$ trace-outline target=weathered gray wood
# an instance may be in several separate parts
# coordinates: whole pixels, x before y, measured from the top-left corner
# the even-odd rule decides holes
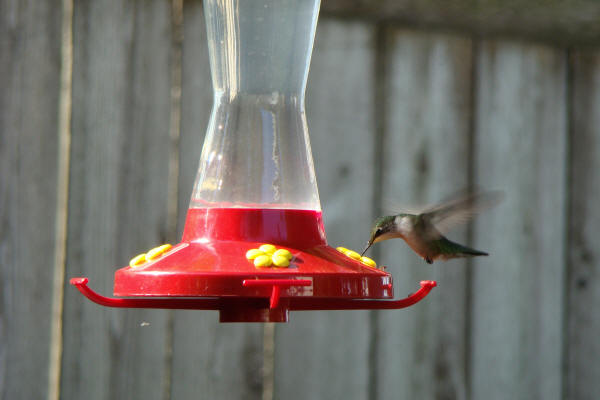
[[[92,287],[104,294],[112,294],[114,271],[127,264],[130,258],[165,241],[167,207],[170,81],[169,57],[170,41],[170,9],[168,3],[147,1],[131,2],[112,1],[108,2],[75,2],[74,19],[73,105],[72,112],[72,151],[67,262],[67,277],[88,276]],[[85,299],[73,287],[67,287],[65,293],[63,370],[61,399],[162,399],[164,392],[164,379],[168,374],[166,362],[166,311],[118,310],[98,306]]]
[[[476,181],[481,187],[505,190],[506,198],[498,208],[479,217],[475,225],[475,246],[489,250],[491,257],[475,259],[473,267],[473,310],[471,362],[471,398],[502,399],[558,399],[562,397],[562,343],[564,296],[566,161],[566,52],[546,47],[506,42],[483,42],[477,59],[476,166]]]
[[[409,205],[425,205],[438,202],[466,188],[468,184],[471,83],[471,42],[467,38],[402,30],[394,30],[389,33],[389,61],[387,65],[386,127],[385,131],[382,198],[384,210],[388,202]],[[380,399],[437,398],[466,399],[467,303],[467,264],[463,259],[437,263],[430,267],[399,239],[375,245],[382,252],[380,260],[394,276],[394,289],[396,297],[403,297],[417,289],[421,279],[436,279],[440,285],[422,302],[406,310],[380,312],[379,339],[377,345],[376,375],[379,382],[377,394]],[[448,235],[461,243],[465,241],[464,229],[459,228]],[[399,212],[403,209],[394,209],[387,212]]]
[[[29,2],[2,0],[0,7],[0,294],[0,398],[15,399],[23,398],[40,399],[45,397],[47,389],[50,337],[50,326],[54,253],[58,139],[58,107],[60,76],[61,1]]]
[[[172,399],[260,399],[262,395],[262,369],[263,357],[262,324],[219,324],[218,313],[207,311],[176,311],[175,316],[175,328],[173,354]]]
[[[600,318],[597,311],[600,304],[600,287],[597,282],[600,277],[600,249],[598,245],[600,234],[600,209],[598,202],[600,193],[600,51],[585,53],[575,52],[573,67],[571,147],[570,199],[568,255],[568,307],[566,311],[568,327],[566,333],[567,352],[567,362],[566,399],[595,399],[600,391]]]
[[[341,245],[357,249],[364,245],[371,220],[371,206],[374,175],[374,116],[373,112],[374,62],[374,30],[372,26],[355,23],[321,20],[318,24],[307,92],[307,114],[328,242],[333,246]],[[292,312],[289,324],[276,326],[274,399],[324,399],[328,398],[365,399],[368,392],[369,366],[369,313],[365,311],[327,312]]]
[[[262,394],[262,324],[219,324],[218,313],[210,311],[176,311],[174,317],[172,399],[260,399]],[[181,133],[180,141],[179,230],[180,236],[189,202],[212,104],[212,92],[204,18],[201,2],[184,2],[184,26]]]
[[[421,27],[428,29],[457,29],[469,34],[484,35],[505,35],[518,36],[547,41],[556,44],[587,44],[596,45],[600,39],[600,3],[594,0],[556,1],[544,1],[522,0],[513,1],[497,0],[456,0],[451,2],[444,0],[322,0],[322,10],[324,15],[330,15],[381,20]]]

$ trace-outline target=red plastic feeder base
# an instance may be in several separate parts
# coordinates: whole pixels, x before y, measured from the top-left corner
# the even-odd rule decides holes
[[[286,322],[290,310],[402,308],[418,302],[435,286],[435,282],[427,281],[421,283],[421,289],[406,299],[395,301],[383,300],[393,298],[392,275],[350,258],[327,245],[320,212],[307,210],[228,208],[189,209],[182,242],[161,256],[140,266],[122,268],[115,273],[114,295],[134,298],[111,299],[99,295],[89,289],[85,278],[77,278],[71,281],[85,295],[94,301],[107,306],[122,307],[204,309],[220,310],[220,322]],[[246,258],[246,252],[265,243],[273,244],[279,249],[288,250],[292,255],[289,267],[256,267],[252,261]]]

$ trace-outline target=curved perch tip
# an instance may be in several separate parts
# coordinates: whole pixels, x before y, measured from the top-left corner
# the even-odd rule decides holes
[[[88,282],[89,281],[88,278],[84,277],[76,277],[70,279],[70,284],[76,286],[86,285]]]

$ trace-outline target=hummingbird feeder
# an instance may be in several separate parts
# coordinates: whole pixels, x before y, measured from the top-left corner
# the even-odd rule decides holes
[[[214,98],[214,102],[181,243],[174,246],[161,246],[132,260],[130,265],[115,271],[114,298],[102,297],[87,286],[87,278],[72,278],[71,283],[93,302],[112,307],[219,310],[221,322],[286,322],[290,310],[396,309],[407,307],[423,299],[436,284],[432,281],[421,281],[421,288],[407,298],[393,301],[392,275],[374,267],[371,259],[361,260],[357,253],[328,246],[324,229],[304,109],[304,95],[320,0],[204,0]]]

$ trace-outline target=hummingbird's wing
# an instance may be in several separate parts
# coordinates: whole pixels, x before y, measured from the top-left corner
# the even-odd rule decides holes
[[[423,220],[435,227],[432,231],[436,234],[445,234],[456,225],[468,222],[473,217],[484,210],[492,207],[499,203],[503,197],[502,192],[497,191],[487,192],[458,197],[433,207],[423,212],[420,216]]]

